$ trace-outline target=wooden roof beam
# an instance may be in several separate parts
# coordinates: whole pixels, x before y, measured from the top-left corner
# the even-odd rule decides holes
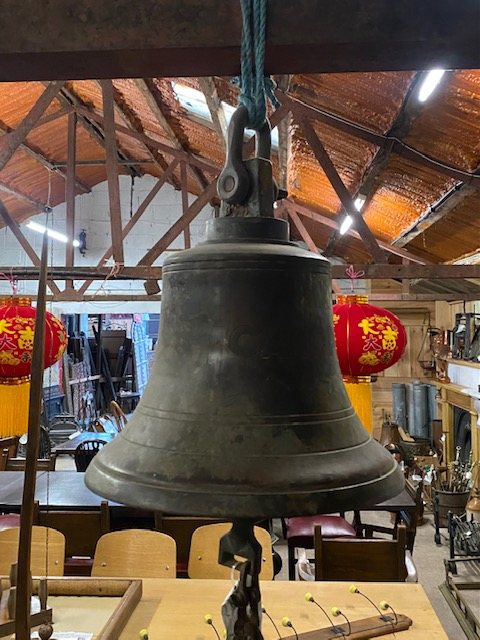
[[[439,202],[433,205],[408,229],[403,232],[391,243],[398,247],[404,247],[422,233],[445,217],[469,197],[474,195],[479,190],[472,186],[462,183],[458,183],[446,194],[441,198]]]
[[[136,114],[129,109],[124,101],[120,91],[113,85],[114,109],[115,112],[128,129],[143,134],[145,133],[143,126]],[[163,171],[167,170],[168,163],[158,150],[150,145],[145,141],[141,141],[151,162]],[[177,178],[172,174],[169,179],[175,189],[180,190],[181,186]],[[98,85],[101,86],[101,81],[97,81]]]
[[[0,140],[0,173],[16,151],[25,141],[27,136],[43,115],[59,92],[64,85],[64,81],[50,82],[46,88],[31,108],[27,114],[14,130],[4,136]]]
[[[334,229],[338,229],[338,224],[336,220],[315,211],[306,206],[292,200],[288,200],[293,208],[301,215],[308,217],[324,226]],[[378,241],[380,248],[388,253],[406,258],[412,262],[426,265],[427,261],[404,249],[390,245],[381,241]],[[357,239],[361,239],[360,234],[355,230],[351,228],[347,231],[346,235]]]
[[[163,99],[160,92],[150,79],[138,79],[134,81],[147,102],[150,109],[169,138],[174,148],[188,152],[190,151],[182,144],[164,112],[163,103]],[[190,166],[189,170],[193,178],[203,191],[209,182],[198,167]]]
[[[392,264],[384,265],[356,263],[352,265],[356,272],[363,272],[359,279],[371,280],[398,279],[443,281],[447,279],[453,280],[480,279],[480,265],[418,264]],[[49,266],[48,271],[51,277],[61,280],[70,278],[79,279],[88,278],[92,280],[104,280],[111,272],[111,268],[107,266],[92,266],[84,267],[79,264],[71,268],[60,266]],[[162,275],[162,267],[143,264],[132,266],[121,266],[113,278],[117,280],[143,280],[160,279]],[[38,278],[38,265],[31,267],[0,267],[0,272],[7,272],[22,280],[30,280]],[[346,265],[332,265],[332,278],[345,279],[345,271]]]
[[[200,88],[205,98],[212,120],[213,124],[218,136],[223,149],[226,151],[227,145],[227,131],[228,127],[224,111],[217,90],[214,78],[215,77],[209,76],[204,78],[200,77],[197,79]]]
[[[132,216],[122,230],[122,238],[124,240],[142,216],[165,183],[170,179],[179,162],[177,159],[174,159],[165,171],[161,178],[160,177],[139,206],[137,210]],[[99,261],[96,268],[97,270],[102,268],[107,260],[112,256],[113,248],[111,245],[105,252]],[[80,287],[79,291],[82,295],[88,288],[93,280],[91,279],[87,281]]]
[[[113,84],[111,80],[101,80],[103,103],[103,111],[105,119],[106,162],[110,216],[110,223],[112,243],[112,252],[114,261],[119,264],[124,264],[124,255],[122,231],[122,220],[117,158],[117,145],[115,128],[114,111]]]
[[[0,216],[16,238],[17,240],[36,268],[39,269],[41,263],[40,258],[23,233],[19,225],[11,216],[1,201],[0,203]],[[48,285],[53,294],[59,294],[60,290],[54,282],[50,281]],[[11,269],[11,266],[7,271],[8,273]]]
[[[73,108],[79,115],[79,122],[94,141],[97,142],[102,149],[106,150],[105,137],[103,125],[93,118],[94,113],[91,108],[87,107],[79,97],[75,93],[71,88],[64,87],[58,95],[59,101],[67,108]],[[117,149],[118,161],[125,162],[131,175],[137,177],[143,175],[134,164],[129,164],[127,160],[133,160],[129,155],[120,148]]]
[[[44,211],[47,206],[45,202],[40,201],[25,193],[20,191],[17,189],[12,187],[6,183],[0,180],[0,191],[1,191],[21,200],[27,202],[37,210],[32,211],[30,215],[35,215],[39,212]]]
[[[238,75],[240,68],[241,15],[240,4],[216,0],[117,0],[52,0],[40,9],[38,0],[2,0],[0,7],[0,65],[2,81],[59,79],[114,78]],[[405,70],[436,68],[480,68],[478,0],[403,0],[400,4],[375,0],[345,0],[341,2],[276,0],[268,4],[268,30],[265,67],[267,73],[304,73]],[[192,20],[196,14],[202,18]]]
[[[392,124],[386,136],[388,138],[400,140],[406,136],[411,126],[412,120],[422,106],[420,102],[412,95],[424,75],[424,72],[418,72],[414,76],[404,96],[402,103]],[[390,159],[392,151],[391,147],[387,146],[385,147],[379,147],[371,162],[364,172],[362,180],[356,189],[356,198],[360,193],[366,198],[362,208],[360,215],[364,216],[377,189],[377,179],[388,163]],[[336,244],[340,237],[338,231],[334,231],[329,239],[324,255],[328,256],[333,255]],[[340,215],[341,210],[336,213]]]
[[[393,153],[436,172],[480,189],[480,174],[466,172],[444,163],[439,160],[432,158],[397,139],[373,131],[344,118],[306,104],[277,90],[276,94],[281,104],[287,106],[298,119],[306,118],[310,120],[317,120],[349,135],[375,145],[382,149],[387,148]]]
[[[352,197],[339,175],[323,145],[310,122],[306,119],[300,119],[299,123],[307,141],[317,160],[333,187],[343,206],[347,213],[352,217],[363,242],[370,254],[374,259],[378,263],[386,262],[386,258],[376,239],[370,230],[363,217],[356,208]]]

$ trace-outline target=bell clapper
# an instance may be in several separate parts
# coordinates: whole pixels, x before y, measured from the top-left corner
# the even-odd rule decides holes
[[[259,575],[261,567],[261,546],[254,536],[254,522],[250,520],[233,520],[232,529],[220,540],[219,557],[219,563],[226,566],[239,568],[240,578],[228,595],[222,606],[222,615],[226,630],[226,640],[242,640],[246,638],[253,640],[264,640],[260,630],[262,610],[259,583]],[[235,556],[246,558],[245,562],[238,562]]]

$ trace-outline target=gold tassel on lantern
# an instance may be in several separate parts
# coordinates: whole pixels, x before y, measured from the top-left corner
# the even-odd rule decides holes
[[[372,405],[372,384],[369,376],[353,378],[344,378],[344,383],[352,405],[366,430],[371,434],[373,426]]]
[[[15,379],[5,379],[0,381],[0,437],[20,436],[26,432],[28,427],[29,402],[30,382],[29,378],[19,378]]]

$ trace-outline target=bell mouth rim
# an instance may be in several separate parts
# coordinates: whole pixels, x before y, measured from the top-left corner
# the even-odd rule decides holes
[[[287,498],[277,492],[252,492],[247,488],[242,492],[237,491],[212,494],[208,487],[202,488],[193,494],[190,487],[181,487],[168,483],[160,488],[155,488],[136,478],[133,482],[130,476],[124,486],[128,484],[128,493],[131,497],[135,492],[134,487],[141,488],[142,499],[125,500],[125,491],[114,490],[118,482],[124,481],[121,473],[112,474],[112,469],[107,467],[109,474],[105,474],[103,469],[92,461],[85,474],[85,483],[91,491],[111,501],[133,507],[186,516],[260,519],[268,517],[293,517],[315,515],[328,510],[328,505],[335,504],[335,511],[350,511],[358,508],[367,509],[397,496],[404,488],[396,486],[404,476],[397,464],[392,465],[388,472],[357,485],[335,488],[319,487],[315,489],[307,488],[294,492],[290,490]],[[258,506],[264,501],[269,504],[264,508]],[[162,500],[157,499],[160,490]],[[192,495],[196,498],[192,504]]]

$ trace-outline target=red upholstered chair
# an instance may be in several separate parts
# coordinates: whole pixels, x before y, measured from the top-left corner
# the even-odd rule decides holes
[[[0,514],[0,531],[6,529],[12,528],[20,526],[20,514],[8,513],[6,514]]]
[[[354,527],[345,520],[342,516],[336,515],[316,515],[318,516],[295,517],[286,520],[286,535],[288,550],[288,571],[290,580],[295,580],[295,548],[314,549],[314,532],[316,526],[321,526],[322,538],[356,538],[356,533]]]

